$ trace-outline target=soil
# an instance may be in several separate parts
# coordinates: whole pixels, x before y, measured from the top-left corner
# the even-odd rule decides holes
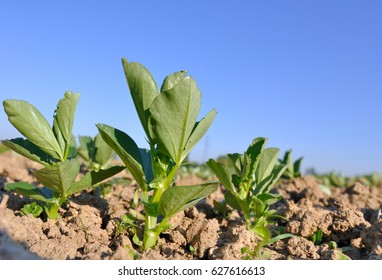
[[[253,250],[260,240],[247,230],[239,213],[231,211],[227,219],[213,209],[213,200],[221,201],[223,194],[222,188],[193,207],[178,214],[171,220],[173,227],[162,234],[155,248],[142,253],[133,242],[131,231],[126,230],[116,235],[119,221],[134,204],[134,194],[136,187],[133,180],[130,185],[115,185],[109,193],[103,197],[93,190],[85,191],[75,196],[60,211],[62,218],[48,221],[28,215],[22,216],[20,210],[24,204],[29,203],[29,199],[6,191],[4,187],[6,183],[21,181],[37,184],[31,172],[41,166],[11,152],[0,154],[0,259],[52,259],[56,260],[75,259],[107,260],[152,259],[190,260],[197,259],[232,259],[237,260],[243,258],[242,248],[247,247]],[[316,178],[308,176],[292,180],[283,180],[275,190],[284,198],[274,206],[278,213],[287,219],[272,228],[274,235],[282,229],[288,233],[293,233],[295,237],[280,240],[264,248],[270,259],[338,259],[342,251],[352,259],[382,259],[382,219],[379,211],[382,201],[382,182],[376,186],[365,186],[358,183],[349,188],[340,188],[322,189]],[[180,178],[177,184],[195,184],[203,181],[196,177]],[[320,245],[315,245],[312,241],[312,237],[319,229],[324,234]],[[334,250],[330,243],[337,242],[338,248]],[[117,176],[128,176],[127,172]]]

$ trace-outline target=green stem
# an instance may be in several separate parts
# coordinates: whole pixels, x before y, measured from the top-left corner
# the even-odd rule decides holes
[[[160,233],[168,228],[168,218],[164,218],[159,225],[156,225],[153,228],[146,230],[146,227],[145,230],[144,235],[143,246],[144,250],[146,250],[155,246],[159,237]],[[155,216],[155,225],[156,223],[157,221]]]
[[[159,237],[159,233],[156,232],[155,229],[157,222],[157,217],[156,215],[150,214],[150,210],[148,209],[146,210],[145,211],[146,215],[145,216],[145,226],[143,240],[143,246],[144,250],[146,250],[155,246],[157,241]]]
[[[149,204],[153,206],[153,208],[145,207],[145,225],[143,241],[143,245],[144,251],[155,246],[159,237],[159,235],[163,229],[163,221],[167,221],[167,219],[163,220],[160,225],[157,226],[157,216],[158,218],[157,206],[159,203],[163,192],[169,188],[171,183],[174,178],[179,167],[179,165],[175,165],[172,169],[170,173],[158,187],[154,191],[154,193],[151,199]]]

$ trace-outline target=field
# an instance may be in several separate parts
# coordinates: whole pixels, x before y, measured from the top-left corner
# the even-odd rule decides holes
[[[238,211],[228,208],[227,212],[218,211],[214,201],[222,201],[224,189],[221,185],[217,190],[190,208],[177,213],[170,221],[172,227],[162,232],[159,237],[158,244],[152,249],[140,250],[133,235],[141,235],[140,229],[134,229],[122,220],[123,216],[134,207],[137,212],[143,210],[136,206],[136,183],[129,173],[124,171],[115,176],[127,178],[120,184],[115,184],[101,190],[89,188],[73,196],[70,202],[63,205],[59,211],[61,218],[48,220],[43,216],[35,218],[31,215],[21,215],[20,210],[30,199],[5,190],[5,183],[21,181],[38,184],[31,172],[42,167],[38,164],[9,151],[0,154],[0,259],[53,259],[57,260],[72,259],[164,259],[168,260],[221,259],[242,259],[255,258],[251,253],[260,239],[248,229],[242,216]],[[312,260],[327,259],[382,259],[382,218],[379,210],[382,202],[382,182],[368,186],[364,183],[356,182],[346,187],[323,187],[322,183],[314,176],[305,176],[300,178],[279,180],[273,192],[281,194],[282,199],[271,207],[286,220],[279,220],[270,227],[273,237],[281,232],[292,233],[293,237],[283,239],[263,247],[263,255],[270,259],[308,259]],[[205,181],[196,174],[178,174],[177,184],[184,185],[195,184]]]
[[[292,159],[292,150],[287,150],[282,158],[279,147],[266,147],[269,138],[255,137],[245,152],[224,155],[200,165],[188,161],[190,153],[207,132],[217,115],[215,108],[199,119],[202,95],[194,79],[183,70],[166,76],[160,89],[150,72],[141,64],[123,59],[122,63],[131,96],[149,147],[142,148],[125,132],[103,123],[96,124],[99,133],[94,137],[73,135],[73,125],[80,94],[67,91],[57,104],[51,124],[34,105],[24,100],[7,99],[2,102],[9,121],[25,138],[1,139],[0,154],[0,257],[4,259],[38,258],[59,260],[64,259],[160,259],[181,260],[208,259],[213,260],[230,259],[234,260],[251,259],[382,259],[382,181],[378,173],[348,179],[338,174],[317,174],[311,171],[309,176],[302,176],[301,165],[303,158]]]

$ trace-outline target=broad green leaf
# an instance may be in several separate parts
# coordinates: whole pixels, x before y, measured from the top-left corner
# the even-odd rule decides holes
[[[268,205],[257,197],[255,196],[254,195],[251,199],[251,200],[250,208],[253,210],[254,214],[255,217],[259,217],[263,216],[264,210],[265,210],[267,206]]]
[[[288,166],[288,169],[291,169],[293,167],[292,154],[292,150],[287,150],[285,153],[283,160],[283,163]]]
[[[59,126],[57,122],[57,120],[54,116],[53,123],[53,127],[52,129],[55,136],[57,142],[64,154],[66,146],[66,142],[59,128]]]
[[[6,184],[5,188],[6,190],[15,192],[23,196],[32,198],[41,201],[46,201],[47,199],[42,191],[37,187],[31,184],[23,182],[14,182],[16,183],[12,183]]]
[[[150,150],[144,149],[139,148],[142,160],[142,165],[146,180],[149,185],[154,178],[154,175],[152,165],[152,161],[151,157]]]
[[[242,161],[241,165],[242,165],[240,172],[240,182],[243,181],[248,181],[252,179],[253,175],[254,174],[249,174],[251,167],[251,159],[250,159],[248,154],[244,153],[242,157]]]
[[[158,213],[164,217],[169,218],[181,211],[189,207],[195,205],[199,201],[207,196],[213,192],[217,189],[218,183],[216,182],[209,182],[200,185],[188,186],[174,186],[169,188],[163,192],[161,199],[158,206]]]
[[[264,217],[260,217],[253,226],[252,226],[248,229],[251,230],[256,235],[261,237],[265,242],[269,240],[271,237],[271,233],[266,227],[267,223],[265,218]]]
[[[47,166],[40,170],[34,171],[33,173],[37,179],[40,183],[62,195],[63,197],[67,197],[71,194],[68,193],[69,189],[73,183],[80,172],[80,165],[77,159],[70,160],[63,161],[56,164],[51,166]]]
[[[159,94],[153,102],[150,109],[151,115],[153,119],[152,123],[156,138],[159,145],[171,158],[175,162],[180,165],[182,161],[185,157],[184,150],[188,140],[194,128],[201,104],[200,103],[201,94],[196,85],[196,83],[190,76],[181,81],[169,90]]]
[[[95,138],[94,144],[96,149],[95,152],[95,161],[101,164],[101,166],[105,166],[111,159],[113,157],[114,151],[109,145],[105,142],[100,134],[97,134],[97,136]]]
[[[125,133],[119,130],[104,124],[96,124],[97,127],[102,137],[105,141],[118,155],[124,163],[136,181],[139,186],[144,190],[147,188],[147,184],[142,165],[142,160],[140,151],[135,142]]]
[[[210,159],[207,163],[208,166],[215,175],[227,190],[233,193],[237,193],[235,187],[232,183],[231,179],[231,175],[228,169],[225,168],[222,164],[218,162],[213,159]]]
[[[125,167],[123,166],[114,166],[104,170],[102,169],[98,171],[91,171],[85,174],[79,181],[72,183],[71,187],[67,190],[68,195],[71,195],[81,191],[87,188],[95,185],[115,175],[125,169]]]
[[[95,146],[93,138],[88,136],[78,136],[80,146],[78,149],[78,153],[85,161],[89,161],[94,159],[95,150]]]
[[[11,124],[23,135],[42,150],[56,159],[63,160],[63,152],[57,141],[53,132],[48,122],[34,106],[23,100],[5,100],[3,103],[5,111]]]
[[[259,137],[254,139],[249,147],[245,153],[249,157],[250,161],[248,173],[247,175],[249,176],[248,179],[253,178],[253,175],[260,161],[262,152],[263,152],[264,147],[268,140],[267,138]]]
[[[212,110],[200,121],[196,123],[195,127],[192,133],[187,142],[183,153],[182,160],[183,161],[194,147],[201,139],[205,134],[211,125],[217,113],[215,110]]]
[[[242,192],[242,188],[243,189],[241,185],[242,183],[242,181],[239,175],[235,174],[232,174],[232,175],[231,179],[232,183],[235,187],[239,193]]]
[[[52,158],[38,147],[28,140],[27,139],[19,138],[14,138],[16,139],[6,140],[2,141],[3,144],[19,154],[28,158],[45,166],[46,166],[53,162],[53,158]]]
[[[154,79],[150,72],[142,65],[138,63],[133,62],[129,62],[123,57],[122,62],[126,78],[130,91],[135,107],[142,125],[150,143],[152,143],[154,138],[149,129],[149,119],[150,115],[149,110],[154,99],[158,96],[159,92],[158,88]]]
[[[271,188],[271,184],[274,175],[271,175],[266,178],[265,178],[260,182],[259,183],[254,185],[255,187],[253,191],[253,195],[256,196],[263,193],[266,193],[266,190]]]
[[[264,193],[257,195],[257,198],[269,205],[271,205],[277,202],[281,199],[282,199],[282,196],[278,194]]]
[[[242,164],[242,157],[244,156],[238,153],[234,153],[232,154],[227,154],[227,156],[231,161],[234,168],[234,170],[229,170],[233,173],[234,172],[236,172],[236,174],[241,174]],[[230,169],[232,169],[231,167]]]
[[[274,186],[280,178],[285,171],[287,166],[279,165],[272,170],[270,175],[262,180],[256,187],[253,193],[256,195],[263,193],[268,193]]]
[[[302,157],[298,159],[294,162],[293,166],[294,172],[293,176],[294,174],[294,177],[300,177],[301,175],[300,168],[301,170],[301,164],[303,159]]]
[[[239,203],[243,201],[238,200],[238,198],[233,194],[229,191],[226,191],[224,194],[224,196],[226,203],[234,209],[238,210],[242,210],[241,204]]]
[[[176,85],[181,81],[186,78],[187,71],[179,71],[167,76],[163,82],[163,83],[161,87],[161,92],[167,91],[174,87]]]
[[[275,165],[278,161],[279,148],[268,148],[263,151],[263,152],[256,170],[256,183],[259,184],[259,183],[270,175]]]
[[[67,156],[71,142],[72,134],[72,130],[74,121],[74,117],[80,94],[74,94],[70,91],[67,91],[62,99],[58,102],[57,107],[54,114],[54,119],[53,130],[55,133],[58,142],[61,146],[62,151],[65,151],[65,156]]]
[[[281,165],[276,167],[272,170],[271,176],[272,174],[272,179],[270,183],[266,189],[265,191],[268,192],[272,189],[281,177],[284,172],[285,172],[286,166],[283,166]]]
[[[225,200],[224,200],[221,202],[219,202],[215,200],[213,200],[213,207],[216,212],[221,214],[225,217],[227,217],[227,204]]]
[[[23,215],[28,216],[26,215],[32,214],[35,218],[39,217],[42,212],[43,212],[43,208],[35,202],[32,202],[32,203],[24,205],[20,210],[22,214]]]

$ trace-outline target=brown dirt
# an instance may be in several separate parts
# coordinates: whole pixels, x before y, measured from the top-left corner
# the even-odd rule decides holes
[[[213,200],[221,200],[223,196],[222,190],[218,191],[195,206],[178,214],[171,220],[173,228],[161,234],[156,248],[142,253],[132,241],[131,234],[127,231],[117,236],[116,232],[118,220],[132,207],[135,185],[115,185],[110,193],[103,199],[90,190],[77,195],[61,210],[62,219],[46,221],[20,214],[20,208],[30,200],[3,190],[6,183],[17,181],[36,182],[30,171],[41,166],[10,152],[0,154],[0,259],[133,259],[242,259],[243,255],[241,251],[243,247],[254,248],[259,240],[248,230],[237,212],[233,211],[227,220],[213,210]],[[331,196],[322,190],[314,177],[305,177],[299,179],[283,181],[277,191],[285,198],[274,206],[287,220],[272,229],[275,234],[281,226],[286,232],[293,233],[295,237],[281,240],[265,248],[271,259],[338,259],[340,251],[329,246],[330,241],[335,241],[340,248],[346,248],[345,254],[353,259],[382,259],[382,219],[377,215],[382,202],[382,186],[367,187],[357,183],[353,187],[331,189]],[[313,244],[310,237],[319,230],[323,231],[323,239],[320,245]],[[201,178],[182,178],[180,184],[192,184],[201,182]]]

